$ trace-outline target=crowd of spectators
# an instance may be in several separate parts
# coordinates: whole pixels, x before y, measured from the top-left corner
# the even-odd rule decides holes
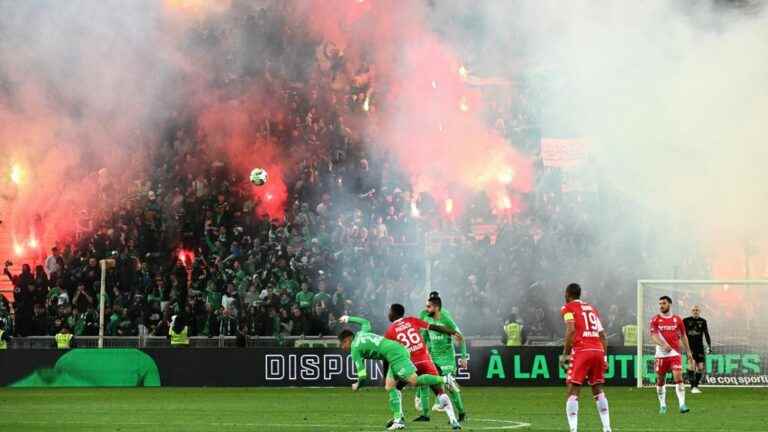
[[[314,40],[281,18],[279,10],[266,9],[242,19],[236,29],[202,28],[193,35],[206,50],[223,53],[221,73],[212,78],[225,87],[261,79],[283,106],[291,107],[284,117],[269,122],[261,133],[307,156],[284,172],[288,195],[284,218],[272,218],[262,212],[247,180],[208,153],[206,139],[187,118],[173,117],[168,123],[165,143],[157,150],[154,176],[136,183],[132,198],[97,213],[82,212],[79,234],[71,239],[61,239],[48,257],[32,270],[26,263],[20,272],[6,265],[6,274],[14,283],[15,303],[3,302],[0,311],[17,336],[52,335],[66,324],[76,336],[97,334],[101,283],[100,259],[113,258],[117,265],[106,274],[105,323],[107,336],[166,335],[173,316],[182,315],[188,323],[190,336],[295,336],[328,335],[338,330],[337,317],[350,313],[379,318],[375,324],[381,329],[389,302],[422,305],[427,281],[427,234],[440,230],[441,246],[431,253],[431,289],[440,291],[445,303],[469,335],[497,335],[509,314],[526,325],[528,336],[556,339],[561,331],[557,318],[563,285],[575,279],[604,292],[629,292],[634,271],[640,271],[642,256],[631,251],[621,256],[636,260],[632,272],[619,268],[598,268],[586,274],[592,255],[606,252],[608,239],[592,237],[590,228],[605,211],[594,203],[595,192],[564,193],[539,160],[535,190],[524,198],[521,214],[499,218],[479,202],[462,220],[435,223],[439,213],[414,215],[411,202],[426,203],[429,196],[414,197],[406,178],[398,174],[395,161],[367,152],[360,135],[351,133],[344,120],[361,112],[368,93],[368,65],[351,68],[334,45]],[[489,103],[489,120],[503,135],[526,134],[535,126],[535,116],[510,100]],[[632,319],[620,299],[602,305],[610,331]],[[271,45],[257,53],[237,52],[234,36],[245,46],[263,46],[250,40],[271,40]],[[497,227],[493,235],[474,235],[471,226],[478,221]],[[521,149],[537,159],[538,146]],[[472,316],[494,317],[479,321]]]
[[[361,111],[366,71],[345,69],[343,55],[331,44],[316,42],[299,29],[290,29],[278,5],[234,21],[237,28],[224,28],[213,22],[191,31],[191,48],[226,54],[219,71],[211,78],[212,84],[224,88],[260,81],[270,95],[292,110],[260,131],[288,147],[312,151],[284,175],[289,191],[284,218],[272,218],[263,211],[251,192],[252,184],[210,154],[206,136],[193,126],[194,114],[174,116],[168,121],[165,144],[156,150],[154,176],[136,182],[129,198],[109,208],[81,212],[76,238],[59,240],[48,257],[32,271],[26,263],[17,274],[13,265],[4,270],[14,285],[14,306],[4,302],[0,311],[17,336],[53,335],[65,324],[77,335],[97,335],[101,270],[98,261],[112,257],[117,265],[106,272],[105,335],[166,335],[173,316],[182,315],[189,325],[189,336],[229,336],[244,334],[258,336],[327,335],[336,329],[336,317],[352,311],[365,315],[397,298],[393,286],[409,291],[424,283],[410,274],[422,274],[424,268],[412,269],[418,258],[419,226],[410,222],[410,192],[383,178],[398,179],[385,161],[371,159],[343,124],[344,115]],[[314,68],[298,67],[298,63],[316,63]],[[239,62],[227,61],[238,54]]]

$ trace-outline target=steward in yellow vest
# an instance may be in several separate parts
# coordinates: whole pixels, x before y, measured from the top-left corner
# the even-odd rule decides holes
[[[503,340],[506,346],[511,347],[517,346],[521,346],[524,342],[523,325],[517,322],[517,318],[515,314],[512,314],[506,321],[503,328],[504,333],[503,336]]]
[[[4,320],[0,320],[0,350],[5,350],[7,349],[7,345],[10,340],[9,334],[5,331],[5,320],[3,319]]]
[[[70,331],[69,327],[65,324],[55,336],[56,347],[59,349],[70,349],[73,345],[73,335]]]
[[[180,315],[176,315],[172,317],[171,324],[169,330],[169,335],[170,343],[172,347],[189,347],[188,327],[185,322],[184,318]]]
[[[626,325],[622,327],[622,331],[624,342],[624,346],[637,346],[637,333],[638,329],[637,325],[631,325]]]

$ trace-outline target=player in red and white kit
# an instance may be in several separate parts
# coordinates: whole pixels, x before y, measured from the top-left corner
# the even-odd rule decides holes
[[[665,414],[667,410],[666,399],[666,374],[671,371],[674,379],[676,392],[679,404],[680,413],[688,413],[689,409],[685,402],[685,388],[683,382],[682,359],[681,343],[687,352],[689,365],[695,364],[692,358],[682,317],[670,313],[672,301],[669,296],[662,296],[659,300],[659,306],[660,314],[655,315],[650,322],[650,335],[656,346],[655,370],[657,378],[657,392],[660,405],[660,414]]]
[[[391,323],[384,335],[385,338],[399,342],[409,350],[411,362],[416,366],[418,375],[427,374],[439,375],[438,369],[433,362],[420,330],[430,330],[455,336],[461,338],[460,333],[443,326],[429,323],[413,316],[405,317],[405,307],[400,304],[391,304],[388,316]],[[460,425],[457,419],[450,399],[441,386],[433,386],[432,388],[436,395],[441,409],[445,411],[454,430],[460,429]],[[455,386],[453,378],[446,377],[446,385]],[[429,417],[419,417],[414,421],[429,421]]]
[[[561,308],[561,314],[565,322],[566,327],[563,353],[560,357],[561,366],[567,366],[568,370],[566,379],[568,398],[566,404],[566,414],[571,432],[576,432],[578,425],[579,395],[582,384],[587,383],[592,387],[592,391],[603,427],[604,432],[611,432],[608,401],[602,388],[604,381],[604,373],[607,368],[607,346],[604,329],[601,323],[598,310],[591,305],[580,300],[581,294],[581,287],[574,282],[566,286],[565,295],[566,304]]]

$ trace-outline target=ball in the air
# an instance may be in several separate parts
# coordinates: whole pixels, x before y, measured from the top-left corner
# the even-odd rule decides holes
[[[250,175],[250,179],[251,183],[257,186],[262,186],[267,182],[268,176],[267,171],[261,168],[256,168],[251,171]]]

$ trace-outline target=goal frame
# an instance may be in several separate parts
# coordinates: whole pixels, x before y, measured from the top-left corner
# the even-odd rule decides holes
[[[672,279],[642,279],[637,281],[637,287],[636,291],[637,297],[636,313],[637,321],[636,323],[637,327],[636,366],[635,371],[637,388],[643,388],[643,375],[644,371],[643,352],[645,333],[647,332],[645,320],[642,313],[644,309],[643,295],[645,285],[724,285],[728,284],[733,285],[768,285],[768,280],[756,279],[736,279],[732,280],[714,279],[708,280],[702,279],[694,280]],[[726,384],[718,387],[728,387]],[[741,387],[751,387],[749,386],[738,386]]]

